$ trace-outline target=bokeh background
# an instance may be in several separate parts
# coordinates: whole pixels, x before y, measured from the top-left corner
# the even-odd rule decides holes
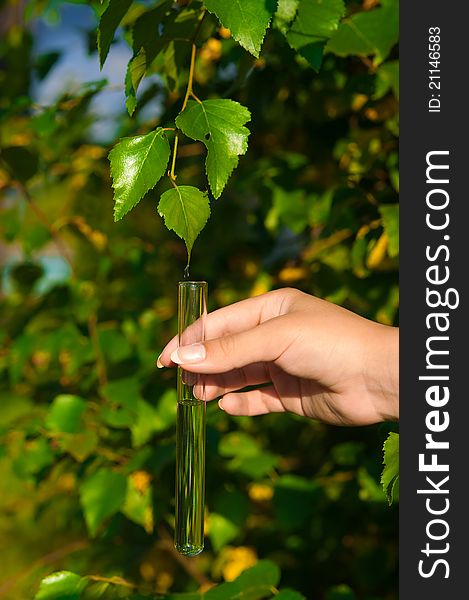
[[[181,82],[168,82],[158,59],[139,90],[139,107],[133,119],[126,114],[123,79],[131,52],[125,20],[101,73],[96,52],[96,29],[100,3],[51,1],[0,2],[0,456],[0,599],[30,600],[44,576],[59,569],[125,579],[150,592],[186,591],[233,578],[260,559],[270,559],[282,569],[282,583],[318,600],[397,599],[397,507],[389,507],[379,483],[383,443],[391,425],[342,429],[287,415],[235,419],[219,411],[215,403],[208,408],[206,550],[196,559],[182,559],[171,549],[174,505],[175,373],[155,370],[155,358],[176,329],[176,288],[186,262],[184,242],[166,230],[155,206],[169,182],[162,180],[122,222],[112,223],[113,202],[107,153],[118,137],[147,132],[156,125],[171,126],[180,108],[186,73],[180,72]],[[398,324],[398,58],[396,46],[382,65],[368,57],[326,54],[319,74],[291,49],[275,27],[268,33],[260,60],[250,56],[236,44],[225,29],[216,28],[198,54],[194,88],[206,97],[232,97],[251,110],[249,149],[220,199],[211,202],[212,216],[194,247],[190,275],[208,281],[210,310],[281,286],[293,286],[386,324]],[[206,188],[202,145],[186,142],[179,153],[178,180]],[[379,2],[347,2],[348,11],[373,10]]]

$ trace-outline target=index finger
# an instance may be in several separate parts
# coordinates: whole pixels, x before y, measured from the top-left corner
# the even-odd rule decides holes
[[[279,315],[284,308],[286,293],[282,290],[276,290],[261,295],[246,299],[216,310],[206,315],[204,324],[205,334],[205,341],[245,331],[257,326],[263,322]],[[178,347],[178,336],[176,335],[167,344],[158,358],[157,365],[169,367],[174,365],[170,358],[171,353]]]

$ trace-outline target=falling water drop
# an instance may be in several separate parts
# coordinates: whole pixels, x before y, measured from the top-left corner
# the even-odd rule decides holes
[[[190,278],[189,265],[189,264],[185,267],[184,271],[184,275],[183,276],[185,280],[188,280]]]

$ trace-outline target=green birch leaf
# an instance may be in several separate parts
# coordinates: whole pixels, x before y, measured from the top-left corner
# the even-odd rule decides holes
[[[247,141],[250,131],[243,125],[251,119],[249,109],[236,102],[228,99],[214,99],[201,102],[190,101],[185,109],[176,119],[176,124],[187,136],[204,143],[208,151],[206,162],[206,171],[210,187],[214,197],[219,198],[225,186],[230,175],[238,163],[239,157],[247,151]]]
[[[144,480],[140,484],[136,476],[131,476],[127,478],[127,492],[125,502],[121,510],[124,515],[132,521],[143,527],[149,535],[153,530],[153,504],[152,489],[148,482]]]
[[[76,461],[81,463],[89,457],[96,449],[98,445],[99,439],[95,431],[87,430],[76,434],[63,435],[58,441],[59,446],[62,450],[69,453]]]
[[[398,42],[399,34],[399,12],[397,7],[389,6],[363,12],[357,13],[342,21],[337,31],[327,44],[326,50],[343,57],[351,55],[367,56],[374,55],[376,63],[382,63],[389,54],[393,46]]]
[[[384,454],[383,461],[384,466],[381,477],[381,484],[388,500],[389,505],[391,505],[398,495],[399,475],[399,434],[391,432],[385,442],[384,441],[383,450]]]
[[[87,479],[81,486],[80,491],[80,500],[83,510],[87,526],[91,536],[95,536],[101,523],[107,518],[113,515],[120,510],[126,498],[127,484],[126,477],[122,474],[105,468],[101,468]]]
[[[86,401],[77,396],[64,394],[56,397],[53,402],[49,410],[45,423],[47,428],[53,431],[68,433],[77,433],[83,429],[82,416],[86,408]]]
[[[278,566],[274,563],[268,560],[260,560],[252,567],[244,571],[235,581],[242,586],[243,584],[247,587],[251,585],[256,585],[267,584],[274,588],[278,585],[280,578],[280,571]]]
[[[55,456],[47,439],[41,437],[26,442],[19,456],[13,462],[14,471],[19,477],[27,479],[35,475],[53,463]]]
[[[76,574],[68,571],[60,571],[52,574],[43,579],[39,589],[33,600],[79,600],[81,593],[88,583],[88,578],[83,578]]]
[[[230,29],[233,37],[241,46],[256,57],[259,57],[260,50],[268,27],[272,16],[276,9],[276,0],[236,0],[232,1],[220,0],[204,0],[204,4],[209,11],[217,16],[220,21],[225,27]]]
[[[340,585],[334,586],[328,590],[324,600],[357,600],[356,596],[352,589],[346,584],[342,584]]]
[[[129,116],[132,116],[137,105],[137,100],[136,93],[139,85],[145,75],[147,66],[145,51],[142,49],[128,62],[125,78],[125,95],[126,99],[125,103]]]
[[[159,419],[155,409],[147,402],[140,398],[135,400],[133,408],[135,412],[135,420],[131,427],[132,446],[136,448],[140,447],[146,443],[151,437],[154,431],[158,429]]]
[[[202,192],[196,188],[191,186],[176,186],[162,194],[158,206],[158,212],[164,219],[167,228],[174,231],[178,236],[184,240],[187,248],[189,263],[192,248],[195,240],[205,225],[210,215],[210,208],[207,193]]]
[[[384,229],[387,234],[389,242],[388,249],[388,253],[390,257],[396,257],[399,253],[399,204],[394,204],[383,205],[379,207],[383,222]]]
[[[273,590],[278,584],[280,577],[279,567],[269,560],[261,560],[252,567],[246,570],[233,581],[220,584],[201,594],[172,594],[166,600],[231,600],[259,600],[272,597]]]
[[[177,90],[182,83],[187,77],[187,56],[189,55],[190,47],[188,43],[184,41],[171,41],[166,48],[164,52],[164,75],[168,88],[172,92]]]
[[[293,232],[298,235],[308,226],[309,222],[308,214],[311,203],[310,198],[307,197],[303,190],[285,190],[273,184],[272,187],[272,207],[267,215],[265,222],[267,228],[275,230],[278,228],[279,222],[288,227]]]
[[[169,18],[171,18],[170,10],[172,5],[171,1],[165,1],[157,6],[144,12],[135,22],[132,33],[132,45],[134,53],[136,53],[143,48],[148,57],[150,63],[162,49],[164,45],[164,41],[163,30],[169,14]]]
[[[101,68],[102,68],[106,59],[117,28],[130,7],[133,0],[110,0],[110,1],[106,9],[102,14],[98,28],[97,42]]]
[[[133,208],[150,189],[154,187],[165,171],[170,155],[170,148],[164,130],[160,127],[145,135],[122,139],[113,149],[109,155],[111,166],[111,174],[113,182],[115,206],[114,211],[115,222],[120,219]]]
[[[376,100],[381,98],[391,90],[398,101],[399,99],[399,60],[395,61],[390,61],[383,64],[378,68],[376,75],[375,91],[372,98]]]
[[[173,2],[168,0],[145,12],[137,19],[133,28],[132,39],[132,45],[134,54],[128,65],[125,85],[126,103],[129,114],[132,115],[135,109],[137,90],[147,70],[159,54],[176,41],[179,42],[183,41],[191,43],[198,30],[203,14],[199,7],[180,10],[172,9]],[[205,19],[203,28],[206,36],[214,28],[209,19]],[[185,48],[184,61],[188,61],[189,49]],[[163,75],[167,75],[166,63]],[[202,35],[200,30],[197,39]]]
[[[275,27],[285,35],[287,34],[289,28],[291,23],[295,17],[298,9],[299,4],[299,0],[278,0],[278,7],[276,12],[274,16],[273,25]]]
[[[237,537],[240,531],[240,527],[238,526],[225,516],[212,512],[209,518],[210,538],[214,551],[217,553],[227,544]]]
[[[289,31],[286,36],[291,47],[299,52],[311,65],[316,71],[320,68],[322,61],[323,49],[326,42],[337,30],[339,21],[344,13],[344,4],[342,0],[301,0],[299,6],[297,15]]]
[[[171,8],[172,2],[166,1],[152,9],[145,12],[136,20],[132,32],[132,45],[134,53],[128,64],[125,81],[125,87],[126,105],[129,115],[132,116],[137,104],[136,96],[137,90],[141,82],[145,75],[147,69],[159,53],[164,48],[165,40],[161,28],[166,21],[168,12]]]

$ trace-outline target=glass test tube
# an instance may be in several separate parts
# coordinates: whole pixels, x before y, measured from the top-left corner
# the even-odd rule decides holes
[[[182,554],[193,557],[203,551],[204,543],[205,458],[205,401],[196,399],[193,394],[193,388],[197,381],[197,376],[178,367],[177,380],[177,396],[178,400],[176,434],[176,490],[175,547]],[[180,281],[178,288],[178,333],[179,345],[187,345],[204,341],[204,328],[206,312],[207,283],[202,281]]]

